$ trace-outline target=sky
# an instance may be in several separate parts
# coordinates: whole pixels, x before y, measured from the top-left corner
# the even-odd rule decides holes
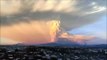
[[[69,32],[73,34],[80,34],[89,36],[89,35],[93,36],[92,35],[96,37],[98,39],[91,40],[86,43],[89,44],[107,44],[106,41],[107,43],[107,16],[105,15],[103,16],[97,21],[91,24],[86,25],[76,29],[74,29],[70,31]]]
[[[1,44],[15,44],[19,43],[30,44],[40,44],[45,43],[56,42],[57,38],[66,38],[67,40],[76,42],[81,43],[85,41],[87,41],[88,44],[105,44],[106,39],[107,41],[106,34],[106,13],[105,13],[107,8],[106,7],[106,0],[88,0],[90,1],[82,0],[29,0],[0,0],[0,8],[1,6],[0,13],[0,33],[1,31],[0,38]]]

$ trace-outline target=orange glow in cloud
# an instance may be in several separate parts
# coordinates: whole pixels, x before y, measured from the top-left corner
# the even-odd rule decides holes
[[[0,33],[0,38],[4,38],[9,39],[4,42],[6,43],[6,41],[9,42],[10,40],[16,43],[20,43],[21,41],[21,43],[32,44],[38,44],[51,42],[55,42],[58,36],[58,38],[65,38],[75,42],[79,42],[80,43],[86,40],[89,40],[95,37],[91,36],[77,35],[71,35],[66,32],[62,32],[61,35],[57,36],[57,33],[62,30],[58,29],[60,28],[60,21],[56,20],[38,20],[40,21],[36,20],[38,21],[33,21],[26,23],[27,22],[23,23],[25,22],[19,23],[17,23],[10,26],[0,26],[1,34]]]
[[[50,29],[48,30],[50,30],[51,42],[54,42],[55,38],[56,40],[56,35],[59,30],[60,25],[60,21],[50,21],[49,23]]]
[[[94,37],[93,36],[89,36],[79,35],[71,35],[65,32],[63,33],[58,37],[61,38],[65,38],[73,41],[76,42],[82,43],[82,42],[93,39]]]
[[[17,43],[21,42],[30,44],[34,43],[38,43],[36,44],[41,43],[54,42],[54,40],[56,36],[56,31],[58,31],[59,25],[59,21],[55,20],[48,21],[44,21],[40,20],[42,21],[34,21],[27,23],[22,23],[16,24],[9,26],[0,26],[1,33],[0,37],[3,38],[1,37],[13,40],[20,41]]]

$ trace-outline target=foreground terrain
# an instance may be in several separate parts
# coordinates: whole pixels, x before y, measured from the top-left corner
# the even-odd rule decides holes
[[[0,60],[106,60],[107,58],[107,49],[99,48],[80,48],[72,47],[74,48],[62,47],[42,47],[38,46],[40,47],[34,46],[0,46]]]

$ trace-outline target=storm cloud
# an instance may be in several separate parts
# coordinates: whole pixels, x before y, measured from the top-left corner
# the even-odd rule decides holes
[[[91,23],[99,19],[99,17],[100,17],[105,14],[106,10],[106,0],[88,0],[90,1],[86,0],[29,0],[31,1],[27,0],[0,0],[1,5],[0,3],[1,8],[0,13],[0,24],[3,26],[7,26],[20,23],[20,22],[24,22],[29,23],[30,21],[41,20],[50,20],[57,19],[61,21],[61,27],[66,30],[70,30],[70,29],[74,28],[87,24]]]

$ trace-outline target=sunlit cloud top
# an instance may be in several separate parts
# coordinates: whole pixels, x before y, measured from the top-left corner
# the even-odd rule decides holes
[[[29,20],[27,19],[32,19],[28,21],[36,20],[42,20],[46,19],[44,20],[51,19],[49,20],[53,19],[57,19],[61,20],[62,27],[67,30],[70,29],[81,26],[82,25],[90,23],[96,21],[99,17],[105,13],[106,9],[106,0],[92,0],[88,1],[84,0],[0,0],[0,8],[1,6],[0,14],[0,18],[1,18],[0,22],[1,22],[0,24],[2,25],[13,24],[19,22],[27,21]],[[81,21],[79,24],[78,21]]]
[[[16,14],[14,13],[22,12],[24,10],[31,10],[28,12],[42,12],[47,11],[62,12],[66,12],[64,13],[69,12],[67,13],[72,12],[77,12],[77,13],[81,11],[84,11],[85,13],[92,14],[92,13],[104,11],[106,8],[105,4],[106,5],[105,1],[106,3],[106,0],[103,0],[102,2],[99,0],[93,0],[87,1],[83,0],[79,1],[81,0],[29,0],[31,1],[27,0],[0,0],[1,6],[1,12],[0,10],[1,15]],[[84,9],[86,10],[81,10]],[[82,14],[84,14],[83,12]],[[85,9],[86,8],[88,9]]]

